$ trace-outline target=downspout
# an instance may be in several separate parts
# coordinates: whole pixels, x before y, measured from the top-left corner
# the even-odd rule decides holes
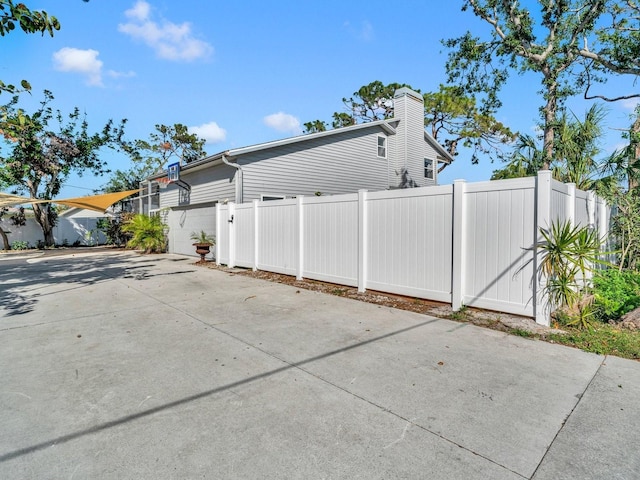
[[[227,165],[237,169],[237,174],[235,187],[236,191],[235,193],[236,199],[235,197],[236,204],[243,204],[243,172],[242,167],[238,164],[229,162],[226,156],[229,152],[225,152],[221,156],[223,163]]]

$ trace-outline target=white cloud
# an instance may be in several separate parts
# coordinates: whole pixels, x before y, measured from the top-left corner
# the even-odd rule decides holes
[[[226,139],[226,130],[222,128],[215,122],[211,122],[198,126],[188,127],[189,132],[195,134],[201,139],[205,139],[207,144],[212,144],[221,142]]]
[[[278,131],[287,133],[298,134],[302,133],[299,120],[294,116],[283,112],[279,112],[266,116],[263,120],[265,125]]]
[[[176,61],[191,61],[210,56],[213,52],[213,47],[208,43],[194,37],[190,23],[177,24],[164,19],[158,22],[151,18],[151,5],[143,0],[138,0],[132,8],[125,11],[125,16],[129,19],[129,23],[119,24],[118,30],[136,39],[140,40],[153,49],[160,58]]]
[[[97,59],[99,52],[91,49],[84,50],[66,47],[59,50],[53,54],[54,68],[60,71],[79,73],[86,76],[86,81],[88,85],[97,86],[102,86],[102,70],[103,62]]]
[[[106,74],[113,78],[128,78],[135,77],[136,73],[132,71],[124,72],[120,72],[112,70],[107,70]]]
[[[348,21],[344,22],[344,27],[347,31],[350,34],[359,40],[366,42],[372,41],[374,38],[374,29],[372,24],[367,20],[361,22],[359,26],[354,26]]]
[[[634,111],[636,107],[640,104],[640,101],[636,98],[632,98],[630,99],[626,99],[621,102],[623,108],[632,111]]]

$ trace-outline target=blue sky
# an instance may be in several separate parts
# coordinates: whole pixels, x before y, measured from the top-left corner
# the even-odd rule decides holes
[[[211,153],[300,134],[303,122],[318,119],[329,121],[332,113],[344,109],[341,100],[371,81],[407,83],[424,92],[435,91],[445,80],[446,53],[439,40],[459,36],[469,29],[480,34],[488,34],[488,28],[470,13],[460,11],[461,1],[446,2],[357,0],[291,1],[142,0],[38,1],[25,2],[31,9],[42,9],[58,18],[62,29],[53,36],[26,35],[18,31],[0,39],[0,79],[9,84],[29,79],[34,94],[24,96],[23,107],[35,109],[45,88],[55,95],[53,106],[68,114],[76,106],[86,113],[90,128],[98,131],[108,119],[127,119],[126,137],[130,139],[148,139],[156,124],[182,123],[207,141],[206,152]],[[514,77],[502,94],[504,106],[496,116],[515,131],[533,134],[541,102],[538,76]],[[454,164],[441,174],[440,183],[447,184],[460,177],[470,181],[487,180],[499,165],[485,159],[480,165],[470,165],[470,152],[461,151]],[[602,150],[609,152],[622,143],[618,129],[626,128],[635,102],[608,104],[607,133]],[[104,184],[108,178],[71,177],[59,197],[83,196]],[[638,91],[631,79],[622,79],[598,88],[608,95]],[[125,156],[104,152],[111,169],[128,169],[129,161]],[[569,104],[580,118],[591,103],[577,99]]]

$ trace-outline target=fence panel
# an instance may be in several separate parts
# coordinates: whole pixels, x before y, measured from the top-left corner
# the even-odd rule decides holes
[[[533,246],[535,239],[535,196],[535,178],[500,182],[485,182],[468,185],[464,195],[465,209],[464,229],[466,233],[463,267],[464,275],[463,304],[529,316],[534,314],[532,298],[533,292],[532,278],[533,272]]]
[[[575,208],[574,225],[583,227],[590,226],[595,226],[595,201],[590,201],[590,193],[580,190],[576,190],[575,201]]]
[[[255,260],[254,257],[255,247],[254,208],[253,204],[235,205],[233,223],[235,227],[236,233],[235,265],[249,268],[253,268]]]
[[[298,221],[297,200],[283,200],[260,202],[257,209],[258,239],[257,237],[259,255],[256,263],[258,269],[291,275],[295,275],[298,264],[298,254],[299,250],[298,237]]]
[[[303,242],[302,273],[303,277],[324,281],[352,286],[357,286],[359,249],[358,238],[358,194],[353,194],[327,197],[305,198],[302,204],[303,232]]]
[[[230,212],[230,206],[218,204],[216,218],[217,227],[216,238],[216,261],[220,264],[230,265],[230,230],[229,226]]]
[[[367,196],[368,228],[366,288],[413,296],[447,302],[451,302],[452,246],[452,186],[442,186],[371,193]]]

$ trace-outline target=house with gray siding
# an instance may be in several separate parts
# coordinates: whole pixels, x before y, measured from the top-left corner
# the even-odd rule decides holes
[[[245,203],[255,200],[269,200],[305,196],[351,193],[364,189],[373,191],[428,186],[437,184],[438,163],[451,163],[453,157],[424,129],[424,108],[422,95],[407,88],[401,88],[394,94],[394,115],[392,119],[375,121],[327,131],[293,137],[221,152],[181,167],[180,182],[171,184],[160,190],[157,199],[151,195],[141,196],[142,211],[160,210],[165,213],[169,231],[169,249],[171,253],[195,255],[189,233],[204,230],[212,234],[215,230],[215,205],[219,202]],[[147,192],[151,192],[162,174],[148,178]]]

